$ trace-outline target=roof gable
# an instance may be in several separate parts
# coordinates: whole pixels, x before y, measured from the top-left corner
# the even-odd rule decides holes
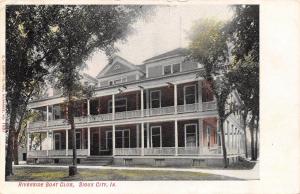
[[[95,77],[97,78],[106,77],[112,75],[114,75],[131,71],[141,71],[140,69],[130,62],[126,60],[119,56],[114,56],[112,62],[106,65],[104,69]]]

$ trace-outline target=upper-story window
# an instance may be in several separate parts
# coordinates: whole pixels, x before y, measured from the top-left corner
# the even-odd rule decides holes
[[[176,64],[168,65],[163,66],[163,75],[166,75],[179,72],[181,71],[181,68],[179,63]]]
[[[127,98],[116,98],[115,101],[115,111],[118,112],[122,112],[127,110]],[[111,113],[112,111],[112,100],[109,100],[108,107],[109,112]]]
[[[123,83],[126,82],[127,82],[127,77],[122,77],[112,80],[108,81],[108,85],[110,86]]]
[[[192,104],[196,103],[196,86],[194,85],[188,85],[190,86],[185,86],[184,89],[184,100],[185,104]]]
[[[160,90],[155,90],[157,91],[151,91],[150,94],[150,98],[151,108],[160,108],[161,106],[161,94]]]

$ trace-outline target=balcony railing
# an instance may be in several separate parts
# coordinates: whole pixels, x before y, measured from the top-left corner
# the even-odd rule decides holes
[[[216,110],[217,108],[217,106],[216,101],[213,101],[209,102],[203,102],[202,105],[203,105],[202,110],[205,111]]]
[[[115,119],[126,119],[140,117],[141,115],[141,110],[135,110],[131,111],[117,112],[115,114]]]
[[[198,103],[191,104],[179,105],[177,107],[177,111],[179,114],[184,113],[193,113],[191,112],[205,111],[216,110],[216,103],[217,102],[214,101],[210,102],[203,102],[202,105],[202,110]],[[76,124],[88,123],[89,122],[94,122],[109,121],[113,119],[113,117],[112,113],[106,113],[108,114],[93,115],[81,117],[75,117],[74,120]],[[144,116],[153,116],[173,114],[175,113],[175,107],[173,106],[167,106],[169,107],[152,108],[148,109],[144,109]],[[141,111],[142,110],[135,110],[131,111],[117,112],[115,114],[115,119],[117,120],[134,118],[138,118],[142,116]],[[49,120],[48,123],[48,127],[59,126],[63,126],[68,125],[68,121],[65,119],[59,119],[57,120]],[[40,129],[47,127],[47,122],[45,121],[37,121],[39,122],[34,122],[29,125],[32,131]]]

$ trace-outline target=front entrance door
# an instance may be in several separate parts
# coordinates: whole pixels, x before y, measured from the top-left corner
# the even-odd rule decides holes
[[[91,139],[92,137],[91,142],[91,155],[99,155],[99,135],[98,131],[94,131],[96,132],[92,132]]]

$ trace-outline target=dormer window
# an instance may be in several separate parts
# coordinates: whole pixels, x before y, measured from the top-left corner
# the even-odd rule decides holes
[[[180,72],[181,70],[180,63],[176,63],[178,64],[167,65],[163,66],[163,75],[166,75]]]
[[[172,73],[172,66],[171,65],[167,65],[165,66],[164,67],[164,75],[167,75]]]

